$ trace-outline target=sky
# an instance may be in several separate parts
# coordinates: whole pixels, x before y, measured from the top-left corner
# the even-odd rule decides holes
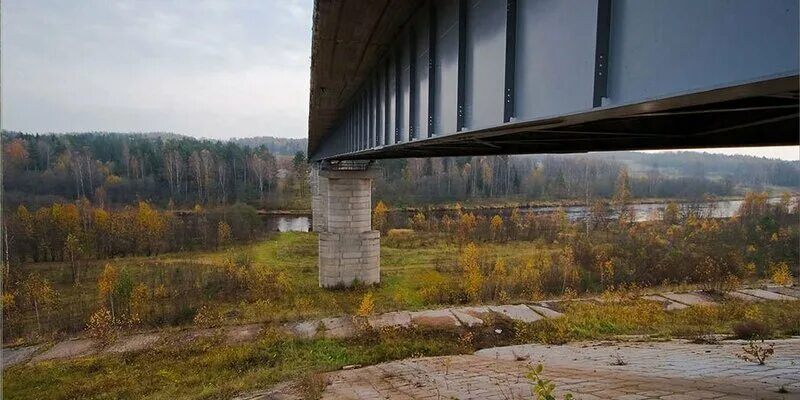
[[[128,132],[171,132],[191,136],[221,139],[256,136],[303,137],[307,136],[312,0],[2,0],[2,124],[4,129],[38,133],[101,131]],[[800,146],[766,148],[708,149],[702,151],[730,154],[744,154],[794,160],[800,159]]]

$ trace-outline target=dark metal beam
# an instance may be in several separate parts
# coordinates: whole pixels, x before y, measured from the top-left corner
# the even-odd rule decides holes
[[[390,142],[391,129],[390,122],[391,113],[390,102],[389,86],[390,70],[390,64],[391,60],[387,58],[385,67],[384,82],[384,138],[383,145],[388,145]]]
[[[602,104],[602,98],[607,96],[607,88],[608,62],[611,15],[611,0],[598,0],[597,22],[595,54],[595,68],[593,98],[593,107],[600,107]]]
[[[467,7],[466,0],[458,0],[458,41],[457,92],[457,112],[456,131],[461,131],[465,126],[465,115],[466,79],[466,53],[467,49],[466,44],[467,16]]]
[[[402,87],[401,83],[402,67],[402,50],[399,46],[395,48],[395,94],[394,98],[395,106],[395,135],[394,144],[401,143],[400,121],[402,120],[401,109],[400,107],[401,103],[401,93]]]
[[[416,69],[417,58],[416,49],[416,30],[412,27],[409,31],[408,37],[409,43],[409,114],[408,125],[409,137],[409,141],[413,141],[416,137],[415,123],[417,118],[417,90],[416,86],[417,82]]]
[[[435,72],[436,54],[437,23],[436,18],[436,5],[435,1],[429,1],[429,28],[428,75],[428,128],[427,135],[430,139],[434,134],[435,118],[434,120],[435,110],[435,103],[436,99],[435,92],[436,76]]]
[[[504,122],[510,122],[514,116],[514,97],[515,79],[516,45],[517,6],[517,0],[507,0],[506,29],[505,67],[504,113]]]

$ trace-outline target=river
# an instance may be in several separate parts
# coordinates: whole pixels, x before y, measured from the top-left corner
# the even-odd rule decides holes
[[[268,214],[261,216],[269,231],[288,232],[309,232],[311,227],[311,215],[284,215]],[[744,200],[718,200],[720,201],[695,203],[683,202],[678,202],[682,209],[693,207],[702,215],[709,215],[715,218],[728,218],[734,216]],[[658,218],[666,206],[666,201],[656,203],[638,203],[631,206],[635,214],[636,221],[646,221]],[[414,211],[397,210],[389,212],[390,226],[406,226],[409,218],[413,216]],[[586,206],[567,206],[563,208],[570,221],[581,221],[586,217],[588,209]],[[546,214],[556,212],[559,207],[549,206],[519,207],[521,213],[537,213]],[[510,215],[512,208],[498,208],[496,209],[476,209],[470,211],[476,214],[488,216],[498,214],[506,216]],[[439,217],[451,211],[441,210],[426,211],[426,214]],[[781,200],[776,197],[768,199],[770,203],[775,204]],[[610,218],[616,217],[612,212]]]

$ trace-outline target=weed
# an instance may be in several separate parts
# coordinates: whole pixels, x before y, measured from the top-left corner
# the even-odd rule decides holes
[[[329,382],[323,374],[319,373],[311,373],[303,376],[298,383],[300,393],[303,400],[317,400],[322,398],[322,395],[325,389],[329,384]]]
[[[356,315],[360,317],[366,317],[374,313],[375,304],[373,295],[372,291],[368,291],[362,298],[358,309]]]
[[[745,361],[756,363],[759,365],[764,365],[767,359],[774,354],[774,345],[770,343],[765,345],[763,338],[760,343],[750,340],[747,345],[742,347],[743,353],[736,354],[737,357]]]
[[[610,365],[615,366],[622,366],[627,365],[627,363],[622,356],[617,350],[613,355],[611,355],[612,360],[610,364]]]
[[[555,400],[556,398],[553,393],[555,390],[555,385],[551,380],[543,378],[541,374],[544,368],[542,364],[539,364],[535,367],[529,367],[529,371],[527,377],[532,384],[531,391],[537,400]],[[571,393],[567,393],[563,396],[565,400],[570,400],[574,398]]]

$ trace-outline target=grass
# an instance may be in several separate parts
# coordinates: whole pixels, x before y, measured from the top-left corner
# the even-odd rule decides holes
[[[402,332],[389,332],[346,340],[332,340],[322,339],[304,340],[288,338],[269,330],[255,342],[236,345],[226,345],[218,338],[202,339],[183,347],[167,345],[148,351],[116,356],[93,356],[69,361],[43,362],[35,365],[14,367],[4,371],[3,392],[6,399],[46,398],[51,399],[95,398],[207,399],[228,398],[243,391],[263,388],[284,380],[295,379],[323,371],[335,370],[347,365],[358,364],[366,365],[410,357],[455,354],[470,350],[459,344],[457,332],[445,331],[437,333],[410,330]]]
[[[282,381],[293,380],[315,384],[306,391],[312,398],[320,391],[320,372],[337,370],[346,365],[368,365],[402,358],[470,353],[480,348],[532,342],[554,344],[590,339],[612,339],[618,335],[649,335],[656,338],[682,337],[691,339],[713,333],[730,334],[739,322],[756,319],[769,328],[775,337],[800,334],[800,308],[786,302],[770,302],[750,304],[734,301],[724,302],[715,307],[694,307],[668,313],[651,301],[635,300],[615,303],[572,302],[565,306],[565,317],[553,320],[542,320],[529,324],[515,323],[501,317],[495,318],[491,325],[463,330],[432,330],[412,329],[371,331],[347,340],[290,338],[269,327],[256,341],[233,345],[225,344],[221,337],[203,338],[183,346],[169,337],[154,349],[121,355],[104,355],[10,367],[3,372],[3,392],[6,399],[48,398],[53,399],[72,399],[135,398],[170,399],[174,398],[207,399],[228,398],[236,394],[268,387]]]
[[[741,324],[756,320],[763,328],[762,332],[767,333],[768,337],[784,337],[800,335],[800,309],[794,303],[777,301],[758,303],[747,303],[735,300],[723,301],[714,306],[697,306],[669,312],[664,311],[661,305],[655,302],[644,300],[632,300],[616,303],[601,304],[589,302],[575,302],[567,304],[564,310],[565,316],[559,319],[538,321],[530,324],[516,326],[517,341],[555,344],[561,344],[577,340],[609,339],[619,335],[646,335],[654,339],[682,338],[687,339],[703,339],[708,336],[718,334],[729,335],[737,333],[737,329]]]
[[[251,244],[204,252],[185,252],[164,254],[152,257],[132,257],[86,262],[82,268],[81,285],[72,285],[70,269],[63,263],[46,263],[28,264],[20,269],[25,273],[35,271],[47,278],[58,292],[58,304],[42,313],[43,333],[41,337],[31,334],[36,326],[32,308],[25,310],[11,324],[7,323],[6,340],[15,340],[17,344],[73,335],[83,330],[89,317],[98,307],[97,280],[105,264],[112,264],[118,271],[127,270],[135,284],[143,283],[150,289],[152,313],[144,328],[190,325],[196,313],[203,305],[221,317],[220,324],[289,321],[355,313],[364,294],[369,290],[373,292],[376,312],[430,308],[438,305],[421,295],[428,274],[439,271],[449,284],[457,285],[461,272],[456,263],[459,250],[457,246],[435,238],[414,235],[409,241],[384,239],[381,251],[382,283],[374,288],[359,287],[343,290],[325,290],[318,287],[317,254],[317,236],[312,233],[291,232],[278,234],[272,239]],[[283,274],[291,286],[290,292],[269,299],[266,292],[262,299],[258,293],[249,295],[243,290],[223,290],[228,283],[223,273],[225,261],[238,253],[250,253],[253,263]],[[517,241],[504,243],[487,243],[481,247],[487,255],[506,258],[509,263],[520,262],[535,252],[552,247],[540,242]],[[165,298],[155,298],[153,291],[163,283],[172,294]]]

